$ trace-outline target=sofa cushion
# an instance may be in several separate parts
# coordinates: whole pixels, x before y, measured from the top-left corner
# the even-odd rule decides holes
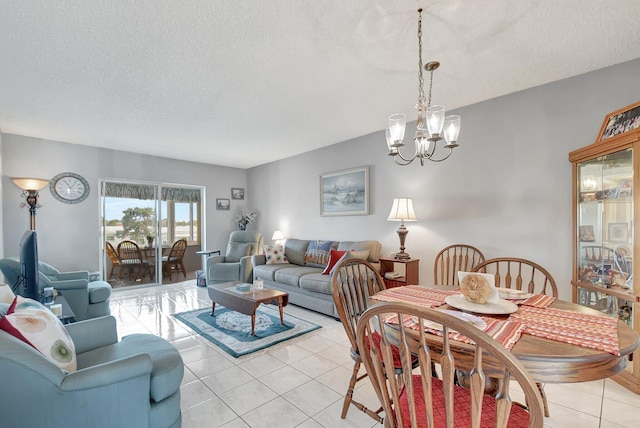
[[[227,254],[225,258],[225,262],[232,263],[241,261],[240,259],[249,255],[251,250],[251,243],[247,243],[233,242],[234,243],[229,243],[228,250]]]
[[[265,245],[264,244],[263,249],[266,259],[266,265],[279,264],[284,264],[289,263],[287,258],[284,253],[283,247],[277,245],[273,246]]]
[[[286,240],[285,245],[285,254],[288,259],[290,263],[302,266],[306,265],[305,264],[304,257],[307,249],[310,242],[309,240],[303,240],[291,238]]]
[[[339,243],[337,250],[342,250],[369,251],[369,255],[367,261],[374,263],[377,263],[379,260],[381,248],[381,244],[377,241],[343,241]]]
[[[304,260],[306,266],[317,267],[323,268],[327,266],[330,260],[330,251],[337,249],[338,242],[318,240],[311,240],[305,253]]]
[[[102,281],[95,281],[88,284],[89,303],[92,304],[104,302],[110,297],[112,289],[111,285],[109,283]]]
[[[149,355],[152,362],[152,367],[150,383],[150,396],[153,401],[158,402],[172,395],[179,390],[184,372],[184,366],[182,358],[176,348],[163,338],[148,334],[134,334],[123,337],[119,343],[98,348],[78,355],[78,367],[81,368],[94,366],[119,359],[144,353]]]
[[[346,251],[331,250],[330,253],[330,260],[329,262],[322,273],[324,275],[330,275],[332,272],[335,265],[339,262],[346,252]]]
[[[46,358],[61,369],[71,372],[75,371],[77,367],[75,348],[71,338],[59,319],[47,308],[39,302],[21,296],[17,296],[10,306],[6,315],[0,319],[0,328],[10,334],[28,344],[37,350]]]
[[[333,294],[333,290],[332,286],[331,277],[327,275],[323,275],[322,273],[313,273],[300,277],[299,284],[300,288],[308,291],[331,295]]]
[[[288,263],[284,264],[262,265],[255,265],[253,271],[254,275],[254,279],[260,279],[272,281],[275,281],[275,272],[282,269],[286,268],[297,267],[297,265],[293,265]]]
[[[275,273],[274,278],[276,282],[297,287],[299,286],[299,281],[301,277],[314,273],[321,273],[322,269],[319,268],[300,266],[277,270]]]

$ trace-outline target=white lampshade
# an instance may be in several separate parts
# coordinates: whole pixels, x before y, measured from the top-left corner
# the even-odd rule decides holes
[[[452,115],[446,117],[444,121],[444,127],[443,129],[445,141],[449,144],[454,144],[457,142],[460,128],[461,119],[459,115]]]
[[[32,190],[37,191],[42,189],[49,184],[49,180],[40,179],[36,178],[23,178],[20,177],[16,178],[11,179],[14,183],[18,187],[23,190]]]
[[[395,198],[390,212],[387,220],[392,221],[418,221],[414,211],[412,198],[400,197],[402,198]]]
[[[11,304],[15,298],[15,296],[13,292],[12,291],[10,286],[4,283],[0,283],[0,303],[6,303]]]
[[[406,125],[406,115],[400,113],[389,116],[389,127],[390,135],[391,139],[395,144],[402,143],[404,136]]]
[[[445,107],[441,105],[432,105],[427,110],[427,117],[426,115],[427,128],[431,136],[440,135],[442,131],[444,123],[445,115]]]
[[[283,231],[277,230],[273,233],[272,238],[272,240],[280,240],[284,239],[284,236],[282,232]]]

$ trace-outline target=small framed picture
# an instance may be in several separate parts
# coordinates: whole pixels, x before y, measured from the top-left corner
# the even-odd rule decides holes
[[[628,242],[628,227],[629,227],[628,223],[608,223],[608,240],[612,242]]]
[[[607,115],[600,130],[598,141],[602,141],[625,133],[640,127],[640,102],[632,104]]]
[[[244,200],[244,189],[242,188],[232,188],[231,191],[231,195],[232,199],[237,200]]]
[[[230,210],[230,199],[218,198],[216,198],[216,209],[219,210]]]
[[[579,240],[583,242],[588,242],[595,241],[595,238],[593,225],[587,225],[583,226],[579,226]]]

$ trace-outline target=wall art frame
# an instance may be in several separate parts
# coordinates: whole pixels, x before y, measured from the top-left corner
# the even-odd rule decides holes
[[[320,212],[321,216],[334,216],[365,215],[369,215],[369,165],[355,168],[320,174]]]
[[[222,198],[216,198],[216,210],[222,210],[229,211],[230,209],[230,199]]]
[[[245,192],[243,188],[231,188],[231,198],[234,200],[244,200],[244,198]]]

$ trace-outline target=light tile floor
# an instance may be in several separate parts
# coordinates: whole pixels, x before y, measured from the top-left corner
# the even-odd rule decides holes
[[[376,427],[380,425],[352,406],[345,420],[340,419],[343,396],[346,390],[353,364],[350,358],[348,341],[341,324],[334,319],[293,305],[286,306],[284,312],[322,325],[321,329],[261,351],[239,358],[232,357],[172,317],[174,313],[211,306],[206,289],[195,286],[195,279],[181,283],[141,288],[114,290],[111,300],[111,311],[118,321],[118,332],[120,337],[133,333],[150,333],[166,338],[180,350],[185,364],[185,374],[181,388],[181,404],[184,428],[217,427],[304,427]],[[577,384],[546,384],[551,417],[545,419],[545,427],[560,428],[603,428],[638,427],[640,418],[640,398],[611,380],[603,380]],[[360,401],[376,409],[377,399],[370,383],[361,381],[355,393]]]

